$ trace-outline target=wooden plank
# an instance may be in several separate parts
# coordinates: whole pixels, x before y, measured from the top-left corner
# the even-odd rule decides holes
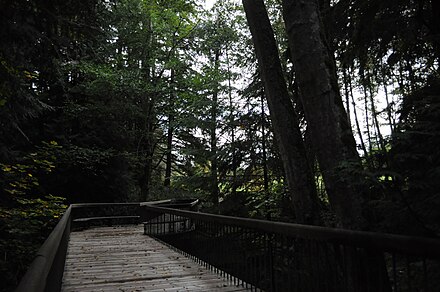
[[[248,291],[244,287],[237,286],[219,275],[205,268],[150,237],[143,234],[143,228],[140,224],[120,227],[102,227],[89,229],[84,231],[71,233],[63,280],[62,292],[79,291],[89,292],[94,291],[224,291]]]

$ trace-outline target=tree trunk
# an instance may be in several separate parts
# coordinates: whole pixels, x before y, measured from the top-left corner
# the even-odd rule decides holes
[[[364,109],[366,129],[368,141],[368,144],[369,154],[372,155],[373,145],[370,126],[369,112],[368,103],[368,95],[365,83],[366,82],[364,79],[363,75],[361,74],[363,92],[364,94]]]
[[[351,128],[350,106],[350,95],[348,83],[347,69],[345,68],[343,68],[343,78],[344,86],[345,100],[347,115],[348,124],[349,124]]]
[[[146,119],[145,130],[144,128],[146,138],[143,147],[143,154],[145,158],[143,173],[140,182],[141,194],[141,198],[146,201],[148,201],[150,196],[150,189],[151,179],[153,167],[153,158],[154,148],[153,133],[154,129],[153,122],[153,100],[149,99],[146,106],[147,108],[146,113]]]
[[[360,175],[361,165],[353,135],[349,126],[337,83],[335,63],[325,40],[321,25],[318,0],[283,0],[283,13],[299,89],[312,142],[322,173],[328,196],[331,204],[345,228],[356,229],[367,228],[367,223],[362,214],[363,198],[361,190],[363,179]],[[369,264],[360,266],[358,271],[347,275],[345,281],[347,291],[390,291],[384,260],[382,254],[358,254],[354,251],[348,258],[348,262],[359,263],[364,261]],[[359,281],[366,273],[373,279],[369,282]],[[347,169],[340,168],[344,164],[348,165]],[[358,289],[363,286],[368,288]]]
[[[141,191],[141,196],[142,200],[148,201],[149,200],[150,192],[151,175],[152,171],[152,159],[150,154],[146,154],[145,162],[144,163],[143,172],[140,183]]]
[[[269,187],[268,169],[267,162],[267,154],[266,139],[265,118],[264,100],[265,96],[264,95],[264,91],[262,91],[261,96],[261,123],[262,143],[262,154],[263,180],[264,190],[267,194]]]
[[[301,223],[316,224],[320,224],[320,216],[318,200],[311,170],[308,163],[301,133],[298,125],[298,119],[289,96],[285,82],[273,31],[271,26],[263,0],[242,0],[255,48],[261,76],[264,83],[267,100],[273,125],[274,133],[280,152],[291,197],[293,201],[295,212],[297,222]]]
[[[382,135],[379,122],[377,117],[378,115],[376,108],[374,97],[374,93],[373,91],[370,77],[368,77],[368,83],[370,100],[371,110],[373,121],[376,128],[376,142],[378,138],[378,143],[380,147],[380,149],[384,154],[386,157],[386,151],[385,142]]]
[[[166,164],[164,184],[165,187],[170,187],[171,182],[172,162],[172,147],[174,120],[174,80],[175,74],[174,69],[171,69],[170,80],[170,85],[171,91],[169,97],[168,122],[167,137],[166,160]]]
[[[321,26],[318,1],[312,0],[304,1],[294,0],[283,0],[283,13],[299,89],[300,96],[304,109],[308,127],[311,134],[311,139],[320,167],[330,202],[344,227],[356,229],[365,227],[365,221],[362,216],[362,197],[354,185],[361,182],[360,178],[354,177],[352,168],[359,170],[361,166],[354,138],[348,123],[347,118],[337,84],[336,71],[333,58],[330,54]],[[341,173],[340,167],[346,164],[350,169]]]
[[[228,92],[230,112],[229,118],[229,122],[231,129],[230,133],[231,137],[231,144],[232,166],[233,175],[232,180],[232,194],[234,195],[236,194],[237,186],[237,164],[236,153],[235,136],[235,132],[234,111],[232,97],[231,72],[230,68],[228,48],[226,49],[226,55],[228,75]]]
[[[211,161],[211,198],[214,205],[217,206],[219,202],[218,173],[217,148],[217,137],[216,132],[217,126],[218,104],[218,87],[216,83],[213,93],[212,97],[211,112],[210,139]],[[216,72],[218,71],[219,63],[220,50],[216,48],[215,53],[214,61],[214,65]]]
[[[382,81],[385,98],[387,107],[386,106],[387,116],[390,128],[390,137],[392,137],[395,130],[395,122],[392,115],[392,106],[389,100],[389,97],[387,85],[387,79],[385,65],[384,65],[381,60]]]
[[[360,125],[357,113],[356,104],[354,97],[353,90],[350,77],[349,78],[349,86],[350,94],[354,116],[355,119],[356,129],[358,133],[361,145],[361,147],[364,153],[364,156],[367,161],[368,166],[370,167],[370,160],[368,156],[368,152],[364,141]]]

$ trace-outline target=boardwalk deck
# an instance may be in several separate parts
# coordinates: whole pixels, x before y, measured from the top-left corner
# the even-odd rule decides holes
[[[142,234],[142,227],[133,225],[121,227],[105,227],[89,229],[84,231],[71,233],[63,280],[62,292],[78,291],[184,291],[248,291],[242,287],[237,287],[222,277],[208,270],[150,237]]]

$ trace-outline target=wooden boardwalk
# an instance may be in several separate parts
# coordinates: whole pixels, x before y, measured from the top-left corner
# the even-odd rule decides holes
[[[132,226],[94,228],[78,232],[71,232],[64,273],[62,291],[68,292],[73,291],[168,291],[248,291],[244,288],[235,286],[230,282],[196,263],[148,236],[144,235],[142,226]]]

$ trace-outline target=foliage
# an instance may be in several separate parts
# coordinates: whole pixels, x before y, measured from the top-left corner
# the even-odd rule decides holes
[[[46,143],[40,148],[24,157],[21,161],[10,164],[0,164],[1,169],[0,184],[1,188],[0,207],[0,250],[3,255],[0,264],[1,277],[4,291],[12,289],[17,283],[31,261],[36,251],[60,218],[65,209],[64,198],[51,195],[45,195],[45,191],[41,184],[41,177],[55,171],[55,167],[51,152],[59,146],[52,140],[50,143]]]
[[[17,199],[15,207],[11,208],[0,207],[0,250],[2,254],[0,261],[0,269],[2,285],[1,291],[9,291],[15,287],[30,263],[33,259],[36,252],[59,220],[65,209],[64,198],[49,195],[42,198],[34,199]]]
[[[438,148],[440,141],[440,82],[436,77],[428,81],[426,86],[408,96],[403,103],[401,111],[401,123],[393,141],[392,155],[393,161],[393,166],[398,174],[397,180],[403,201],[416,225],[429,235],[440,236],[440,198],[439,194],[440,184],[440,155]]]
[[[250,217],[280,221],[294,221],[292,217],[293,206],[290,202],[290,197],[286,191],[284,181],[277,181],[273,180],[270,185],[270,189],[267,191],[262,190],[258,192],[249,193],[247,196],[248,198],[246,204],[248,208]]]

